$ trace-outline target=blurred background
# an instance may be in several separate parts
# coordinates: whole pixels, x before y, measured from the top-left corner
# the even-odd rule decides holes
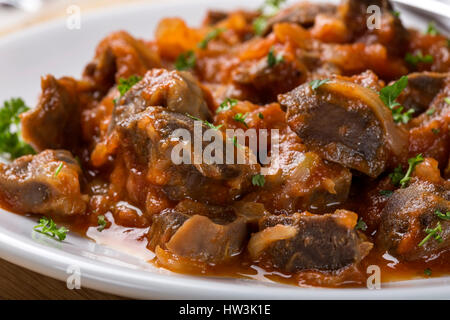
[[[84,12],[107,7],[139,2],[153,2],[158,1],[163,2],[168,0],[0,0],[0,36],[20,29],[31,25],[65,15],[67,8],[71,5],[77,5]],[[440,14],[442,19],[439,19],[438,26],[447,31],[450,31],[450,0],[391,0],[394,6],[411,11],[415,11],[414,7],[418,7],[427,10]],[[337,0],[319,0],[322,2],[340,2]],[[211,0],[212,6],[217,1]]]

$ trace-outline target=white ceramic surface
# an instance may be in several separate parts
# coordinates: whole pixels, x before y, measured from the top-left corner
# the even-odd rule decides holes
[[[202,277],[174,274],[162,269],[157,269],[145,261],[148,257],[138,256],[110,248],[70,233],[65,241],[60,243],[32,231],[37,218],[28,218],[0,210],[0,257],[34,271],[65,281],[68,276],[66,271],[69,266],[80,267],[82,286],[133,298],[210,299],[410,299],[414,298],[433,299],[450,299],[450,277],[382,284],[382,290],[302,288],[252,280]],[[193,0],[188,3],[180,1],[167,1],[163,3],[137,4],[82,14],[81,30],[67,30],[64,18],[59,20],[25,30],[0,39],[0,101],[18,96],[23,97],[29,105],[35,105],[40,88],[40,76],[46,74],[79,76],[84,66],[92,57],[97,43],[111,31],[124,29],[139,37],[152,38],[155,26],[162,17],[181,16],[191,25],[199,24],[208,8],[233,8],[242,6],[243,2],[235,0],[221,1]],[[423,29],[426,23],[402,12],[407,25]],[[245,1],[246,7],[257,7],[262,1]]]

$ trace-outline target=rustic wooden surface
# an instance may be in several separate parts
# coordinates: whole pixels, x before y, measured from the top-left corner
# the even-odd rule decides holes
[[[69,290],[64,282],[47,277],[12,264],[0,258],[0,300],[11,299],[16,299],[25,300],[36,299],[43,300],[41,299],[84,300],[96,300],[100,299],[105,300],[113,300],[122,299],[120,297],[84,288]]]

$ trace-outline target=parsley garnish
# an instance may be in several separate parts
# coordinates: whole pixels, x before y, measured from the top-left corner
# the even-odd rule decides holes
[[[416,166],[417,165],[424,161],[422,154],[419,154],[414,157],[407,160],[409,165],[408,169],[404,177],[399,182],[402,188],[404,188],[409,182],[411,178],[411,175],[414,170],[414,169]]]
[[[425,34],[432,35],[434,36],[439,34],[438,30],[437,29],[434,21],[430,21],[428,24],[427,28],[425,32]]]
[[[450,104],[450,97],[445,97],[444,100],[447,104]]]
[[[380,189],[379,194],[384,196],[389,197],[393,194],[393,191],[389,190],[381,190]]]
[[[195,66],[196,62],[196,58],[195,54],[193,50],[189,50],[189,51],[180,54],[177,58],[175,62],[175,68],[178,70],[182,70],[193,69]]]
[[[64,166],[64,162],[61,162],[55,171],[54,176],[54,177],[58,177],[57,176],[63,167]]]
[[[403,172],[402,167],[400,164],[399,166],[395,168],[393,173],[389,174],[389,176],[391,179],[391,183],[396,186],[399,184],[404,175]]]
[[[253,21],[253,28],[256,35],[262,35],[267,26],[267,20],[274,15],[279,11],[281,6],[286,0],[266,0],[262,6],[261,6],[260,10],[262,14],[257,18]]]
[[[28,154],[33,154],[34,152],[33,148],[22,140],[19,114],[29,110],[22,99],[18,98],[13,98],[4,102],[3,106],[0,110],[0,154],[6,155],[10,160]]]
[[[35,231],[44,234],[57,240],[62,241],[66,238],[67,233],[69,230],[64,227],[57,228],[57,227],[53,220],[49,218],[45,217],[43,217],[39,220],[39,224],[33,228]]]
[[[255,186],[263,187],[265,183],[265,179],[263,175],[259,174],[255,174],[257,175],[252,176],[252,184]]]
[[[121,97],[127,92],[137,83],[143,78],[135,75],[133,75],[128,78],[129,79],[120,78],[119,81],[117,88],[120,93],[120,97]]]
[[[269,52],[267,56],[267,62],[269,67],[271,68],[279,63],[281,63],[284,61],[284,57],[280,54],[276,56],[275,56],[274,52],[274,48],[272,47]]]
[[[248,113],[247,113],[243,115],[242,113],[238,113],[236,114],[235,114],[233,118],[234,120],[243,124],[247,127],[248,127],[247,122],[246,124],[245,120],[248,115]]]
[[[432,128],[431,130],[433,134],[438,135],[440,133],[440,129],[438,128]]]
[[[189,114],[185,114],[189,117],[197,121],[199,121],[204,122],[202,123],[212,129],[216,130],[220,129],[223,125],[224,124],[221,124],[217,126],[216,126],[213,124],[205,120],[200,119]]]
[[[396,17],[399,17],[400,16],[400,12],[398,11],[393,10],[392,12],[391,10],[391,14]]]
[[[363,218],[359,218],[359,219],[355,227],[355,230],[359,230],[366,231],[367,229],[367,224],[361,219]]]
[[[426,268],[424,271],[424,274],[427,276],[431,276],[432,274],[432,270],[430,268]]]
[[[440,211],[441,210],[436,210],[435,213],[440,219],[446,220],[450,220],[450,211],[447,211],[445,214]]]
[[[235,106],[236,106],[238,102],[236,99],[226,98],[220,105],[218,109],[217,108],[216,113],[218,113],[229,110]]]
[[[259,111],[258,116],[260,119],[264,119],[264,115],[260,112]]]
[[[380,98],[383,102],[391,111],[393,116],[393,120],[397,123],[402,122],[406,124],[411,118],[414,111],[412,108],[407,111],[403,112],[404,107],[394,100],[401,94],[401,93],[408,84],[408,79],[406,76],[402,76],[399,80],[395,82],[391,85],[389,85],[381,89],[379,95]]]
[[[432,108],[430,108],[427,112],[426,110],[426,114],[431,116],[436,110],[433,106]]]
[[[428,54],[424,56],[423,55],[421,51],[419,51],[415,54],[407,53],[405,57],[405,61],[415,67],[416,67],[419,62],[422,63],[433,63],[433,56],[429,54]]]
[[[313,80],[309,83],[310,87],[314,90],[317,90],[320,86],[330,81],[329,79],[325,79],[321,80],[315,79],[317,80]]]
[[[104,215],[99,215],[97,218],[98,226],[97,230],[100,232],[104,230],[107,224],[107,222]]]
[[[425,231],[428,235],[418,244],[419,247],[423,245],[432,237],[434,237],[434,239],[440,243],[443,241],[442,238],[442,236],[440,234],[442,231],[441,223],[439,222],[438,222],[436,227],[432,229],[427,228]]]
[[[209,32],[202,41],[197,44],[197,46],[201,49],[206,49],[209,42],[217,37],[223,32],[226,30],[223,28],[215,28],[215,29]]]

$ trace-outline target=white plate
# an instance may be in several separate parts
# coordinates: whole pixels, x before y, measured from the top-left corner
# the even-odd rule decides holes
[[[31,231],[37,220],[0,210],[0,257],[31,270],[65,281],[68,277],[67,270],[70,266],[80,268],[82,286],[132,298],[213,299],[408,299],[414,298],[441,299],[450,298],[450,277],[383,284],[381,290],[303,288],[253,280],[201,277],[174,274],[154,267],[145,261],[144,257],[123,253],[70,233],[65,241],[61,243]],[[40,76],[49,73],[59,76],[67,75],[79,77],[85,64],[93,57],[95,47],[101,39],[111,31],[124,29],[139,37],[152,39],[155,26],[162,17],[181,16],[191,25],[198,25],[208,8],[234,8],[242,6],[242,1],[206,1],[198,0],[187,3],[170,1],[165,3],[128,5],[89,13],[82,13],[81,30],[68,30],[64,19],[59,20],[13,34],[0,40],[0,101],[18,96],[24,98],[29,105],[35,105],[40,89]],[[404,12],[401,18],[408,19],[406,23],[423,29],[425,22],[413,19]],[[263,0],[245,1],[248,7],[257,7]]]

